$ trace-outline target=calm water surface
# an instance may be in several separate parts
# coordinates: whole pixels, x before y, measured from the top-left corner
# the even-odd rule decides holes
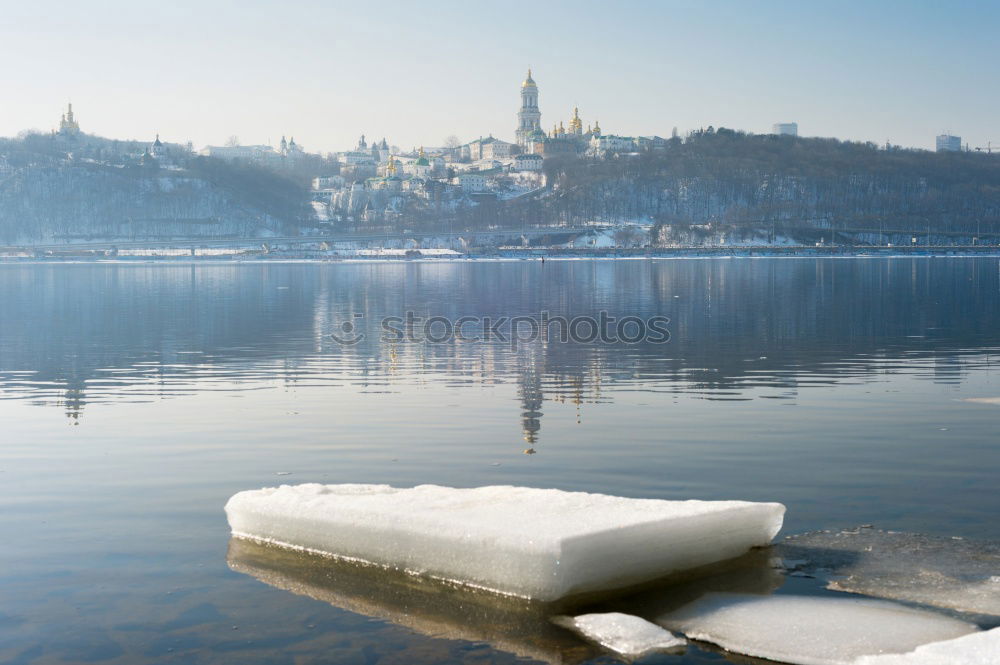
[[[0,285],[0,663],[321,663],[512,662],[523,656],[569,661],[600,657],[571,645],[545,651],[512,619],[505,637],[488,627],[508,621],[493,608],[479,619],[446,616],[447,609],[416,609],[420,602],[302,562],[263,561],[268,553],[232,551],[222,506],[238,490],[291,482],[476,485],[516,484],[642,497],[771,500],[788,505],[784,533],[859,525],[979,539],[1000,539],[997,428],[1000,415],[1000,399],[1000,265],[996,258],[780,259],[457,263],[1,265]],[[669,316],[671,340],[665,344],[500,343],[398,343],[379,340],[378,320],[409,311],[421,316],[555,315]],[[345,347],[329,338],[345,320],[358,321],[366,339]],[[693,648],[683,657],[659,656],[649,662],[717,662],[724,656]]]

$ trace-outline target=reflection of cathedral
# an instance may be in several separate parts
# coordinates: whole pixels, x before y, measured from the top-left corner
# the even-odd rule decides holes
[[[85,395],[82,388],[75,389],[71,388],[66,390],[64,401],[64,406],[66,415],[74,425],[78,425],[80,416],[82,413],[85,403]]]
[[[541,374],[535,366],[535,361],[526,363],[520,374],[518,384],[518,391],[522,406],[522,412],[521,416],[523,437],[528,446],[525,452],[530,454],[534,452],[534,448],[541,426],[542,407],[544,399],[544,394],[542,388]]]

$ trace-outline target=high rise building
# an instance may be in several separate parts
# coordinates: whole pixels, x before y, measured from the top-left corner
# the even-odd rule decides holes
[[[961,137],[947,134],[943,134],[936,137],[936,151],[938,152],[961,151]]]

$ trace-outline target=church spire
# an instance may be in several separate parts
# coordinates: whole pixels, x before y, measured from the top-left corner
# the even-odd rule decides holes
[[[59,133],[64,136],[77,136],[80,132],[79,124],[75,120],[71,102],[67,106],[67,111],[61,118]]]

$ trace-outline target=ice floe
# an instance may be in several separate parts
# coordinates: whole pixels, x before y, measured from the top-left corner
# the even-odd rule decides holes
[[[614,612],[587,614],[574,617],[563,616],[552,619],[556,624],[575,631],[586,639],[627,658],[638,658],[656,652],[678,650],[686,646],[686,640],[676,636],[659,626],[634,615]]]
[[[671,501],[626,498],[559,490],[501,486],[460,489],[427,485],[404,489],[380,485],[332,485],[306,484],[240,492],[229,499],[225,509],[233,535],[413,572],[508,594],[549,601],[577,594],[622,588],[738,556],[753,547],[767,545],[781,527],[784,511],[782,504],[733,501]]]
[[[977,626],[952,618],[886,601],[852,598],[836,598],[786,595],[760,596],[747,594],[709,593],[700,599],[673,612],[656,618],[657,623],[690,639],[708,642],[739,654],[799,665],[850,665],[861,656],[908,652],[925,643],[956,638],[977,631]]]
[[[954,639],[922,645],[911,652],[904,654],[892,654],[860,657],[853,665],[995,665],[1000,662],[1000,628],[995,628],[989,631],[974,633]]]
[[[854,530],[813,532],[788,537],[773,548],[784,562],[784,567],[794,574],[805,574],[821,578],[830,589],[930,605],[970,613],[1000,616],[1000,543],[859,528]]]

